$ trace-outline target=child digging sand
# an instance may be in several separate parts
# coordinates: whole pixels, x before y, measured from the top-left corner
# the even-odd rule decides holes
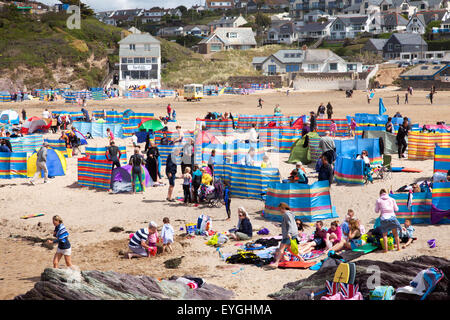
[[[129,259],[136,257],[138,258],[143,257],[149,257],[150,254],[155,255],[157,250],[156,243],[158,238],[157,225],[155,222],[151,221],[149,224],[148,228],[142,228],[134,233],[129,242],[129,248],[132,252],[127,253],[126,256]]]
[[[164,217],[166,218],[163,218],[163,226],[161,232],[161,237],[163,241],[163,252],[167,251],[171,253],[172,252],[173,252],[171,245],[174,241],[173,238],[174,234],[174,230],[172,226],[170,225],[170,221],[168,217]]]
[[[71,257],[71,245],[68,239],[69,234],[64,225],[62,220],[60,216],[56,215],[52,218],[53,223],[55,227],[53,235],[57,240],[48,240],[47,243],[58,243],[58,247],[53,260],[53,267],[58,269],[59,261],[63,255],[67,266],[67,267],[72,268]]]

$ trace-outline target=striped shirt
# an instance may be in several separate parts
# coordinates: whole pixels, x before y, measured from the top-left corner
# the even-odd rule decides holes
[[[54,234],[57,239],[53,241],[55,242],[53,243],[58,243],[58,248],[61,249],[68,249],[71,247],[70,243],[68,239],[69,234],[65,226],[61,223],[59,225],[55,227]]]
[[[130,239],[129,246],[136,247],[140,247],[141,245],[141,241],[147,241],[148,235],[149,235],[149,231],[148,228],[142,228],[134,233],[133,237]]]

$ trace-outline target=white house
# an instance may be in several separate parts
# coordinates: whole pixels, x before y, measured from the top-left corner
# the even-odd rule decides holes
[[[336,19],[332,22],[330,34],[330,39],[337,39],[354,38],[360,33],[367,32],[369,31],[370,17],[366,15],[341,15],[336,17]]]
[[[406,32],[413,33],[424,34],[426,30],[426,26],[433,21],[439,21],[443,19],[447,12],[447,10],[432,10],[430,11],[421,11],[416,13],[411,17],[406,26]]]
[[[299,34],[299,39],[301,40],[314,39],[318,39],[323,37],[325,38],[330,37],[331,33],[331,27],[334,20],[328,20],[330,21],[322,22],[308,23],[304,25],[297,28],[297,30]]]
[[[161,87],[161,53],[160,42],[148,33],[142,33],[140,34],[130,34],[119,42],[119,71],[119,86],[124,89],[125,89],[131,85],[145,85],[148,87]]]
[[[295,24],[291,22],[287,22],[278,26],[273,26],[268,30],[266,43],[277,44],[291,44],[298,41],[298,32]]]
[[[362,62],[348,62],[332,52],[331,50],[325,49],[309,49],[305,50],[293,49],[281,50],[267,57],[255,57],[252,62],[255,69],[262,71],[264,75],[273,75],[290,73],[294,72],[317,73],[333,73],[356,72],[362,72]]]
[[[224,16],[221,18],[217,20],[211,22],[207,25],[212,28],[211,31],[213,31],[218,28],[235,28],[239,27],[248,23],[246,19],[241,16],[243,15],[240,15],[236,17],[228,17]]]
[[[251,48],[255,48],[257,44],[252,28],[241,27],[239,28],[218,28],[211,34],[206,38],[199,42],[199,53],[206,54],[223,50],[246,50]]]

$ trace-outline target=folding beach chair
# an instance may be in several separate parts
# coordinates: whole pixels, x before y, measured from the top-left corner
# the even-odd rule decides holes
[[[384,179],[391,179],[392,175],[392,169],[391,165],[392,161],[392,156],[390,155],[385,155],[387,154],[383,155],[383,163],[381,167],[375,168],[374,173],[375,173],[375,177],[383,180]]]

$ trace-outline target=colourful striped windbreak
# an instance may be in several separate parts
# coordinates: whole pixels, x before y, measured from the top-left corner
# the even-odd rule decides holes
[[[27,178],[27,152],[14,152],[12,153],[0,153],[0,179]]]
[[[269,184],[273,183],[280,182],[280,174],[278,168],[269,168],[253,167],[235,164],[214,165],[214,176],[230,183],[231,187],[231,196],[241,198],[249,198],[261,200],[262,198],[262,194],[266,192]]]
[[[122,112],[114,111],[106,111],[106,122],[111,123],[122,123],[123,121],[123,114]]]
[[[408,208],[408,193],[391,194],[390,196],[395,199],[399,210],[396,214],[397,218],[400,223],[404,223],[404,219],[410,219],[413,224],[418,224],[422,223],[429,224],[431,223],[430,217],[432,198],[432,194],[428,192],[421,192],[419,193],[413,193],[412,204],[410,208]]]
[[[220,135],[225,135],[230,134],[234,131],[233,126],[233,120],[229,119],[223,120],[216,119],[218,120],[201,119],[197,118],[196,120],[197,124],[195,125],[202,129],[202,126],[205,126],[207,131],[213,134]]]
[[[349,136],[349,129],[348,120],[346,119],[317,119],[317,131],[319,135],[324,135],[326,131],[330,131],[331,120],[334,120],[337,128],[335,135],[339,137]]]
[[[200,149],[200,145],[195,145],[195,155],[196,159],[195,163],[202,163],[206,164],[209,160],[211,155],[212,149],[216,151],[214,162],[216,164],[232,163],[237,164],[243,164],[246,156],[251,148],[255,148],[255,161],[261,162],[264,154],[264,149],[262,143],[246,143],[236,140],[231,143],[220,144],[203,143]]]
[[[369,158],[372,165],[377,164],[382,164],[382,157],[380,151],[379,143],[379,139],[356,139],[342,140],[334,140],[336,148],[337,155],[353,159],[365,149],[368,153]]]
[[[434,130],[435,132],[444,133],[450,133],[450,125],[425,125],[425,127],[429,130]]]
[[[355,184],[364,185],[364,160],[358,160],[341,156],[337,156],[335,164],[334,178],[338,184]]]
[[[122,124],[108,123],[83,122],[73,122],[73,126],[84,135],[86,136],[89,131],[93,137],[98,137],[107,138],[107,134],[106,131],[108,127],[111,130],[115,138],[123,138]]]
[[[236,129],[247,130],[252,128],[252,124],[256,124],[256,128],[261,128],[265,126],[271,122],[275,122],[277,127],[289,127],[290,125],[291,117],[287,116],[260,115],[239,115],[237,123]]]
[[[430,159],[434,159],[435,144],[443,148],[450,148],[450,133],[432,133],[410,132],[408,135],[408,159],[421,160]]]
[[[45,139],[45,142],[47,142],[51,148],[52,148],[59,151],[66,157],[68,157],[67,152],[67,150],[65,140],[61,140],[55,139],[57,140],[49,139]]]
[[[136,123],[141,123],[141,122],[149,120],[154,119],[154,113],[140,113],[134,112],[129,115],[129,119],[128,122],[129,124]]]
[[[78,159],[78,184],[84,186],[92,187],[102,189],[110,189],[112,168],[111,162],[104,160],[96,160],[86,157]]]
[[[44,135],[28,135],[23,137],[11,138],[9,139],[12,146],[13,152],[28,152],[32,153],[35,149],[42,146],[44,141],[43,136]]]
[[[106,152],[107,148],[105,147],[85,147],[85,149],[86,157],[90,159],[97,160],[107,160],[106,156]],[[120,160],[121,165],[126,165],[127,163],[127,157],[126,146],[118,146],[119,149],[121,153]],[[112,163],[108,161],[109,164],[112,165]]]
[[[450,224],[450,182],[444,182],[440,183],[433,183],[432,198],[432,205],[441,212],[435,212],[434,213],[432,209],[432,215],[431,219],[433,223],[446,224]]]
[[[297,218],[305,222],[310,222],[338,217],[331,203],[330,190],[328,181],[319,181],[310,185],[295,183],[273,183],[268,186],[263,216],[267,219],[277,221],[282,221],[282,214],[277,206],[282,202],[286,203]]]
[[[161,165],[165,166],[166,164],[167,159],[168,155],[172,153],[175,149],[180,149],[182,148],[181,145],[177,144],[178,145],[157,145],[160,155],[160,157]],[[175,160],[175,163],[179,165],[181,164],[181,155],[179,154]]]
[[[434,162],[434,173],[437,172],[442,172],[447,173],[450,169],[450,148],[443,148],[438,146],[437,145],[435,149]]]

